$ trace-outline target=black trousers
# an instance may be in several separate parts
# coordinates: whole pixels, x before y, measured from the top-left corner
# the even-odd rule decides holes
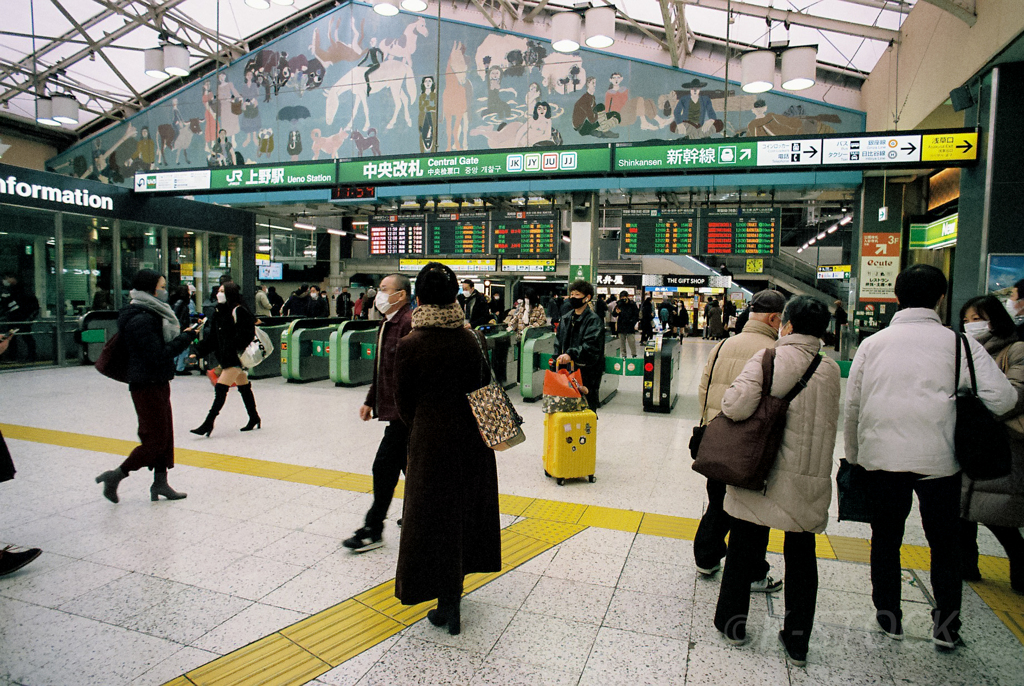
[[[959,631],[961,624],[962,578],[959,554],[959,510],[961,490],[961,474],[927,480],[917,473],[878,471],[867,471],[874,516],[872,523],[871,558],[872,597],[877,613],[890,613],[896,620],[902,620],[901,599],[901,563],[900,553],[906,522],[912,507],[913,493],[918,495],[923,528],[932,553],[930,577],[937,608],[932,614],[935,627]]]
[[[142,444],[134,448],[121,466],[121,469],[125,474],[146,467],[162,473],[174,466],[174,444],[173,425],[169,381],[157,384],[133,385],[129,388],[138,418],[138,434]]]
[[[586,399],[589,409],[596,411],[600,402],[600,386],[603,375],[603,367],[604,361],[602,357],[600,364],[601,370],[593,373],[586,368],[581,368],[581,379],[582,383],[587,389]]]
[[[365,518],[365,527],[378,536],[382,533],[384,524],[399,478],[406,468],[409,432],[405,424],[399,420],[389,421],[379,445],[372,468],[373,480],[373,503]]]
[[[760,579],[752,571],[759,561],[764,561],[769,537],[769,528],[734,518],[714,621],[715,626],[729,637],[737,639],[746,636],[746,624],[749,607],[751,582]],[[810,532],[785,532],[784,552],[786,581],[785,588],[785,601],[786,613],[783,630],[791,647],[799,652],[806,652],[814,620],[818,582],[814,534]]]
[[[724,500],[726,493],[726,484],[709,478],[707,482],[708,504],[707,509],[701,519],[694,540],[694,553],[695,563],[698,567],[709,569],[719,564],[726,555],[727,547],[725,540],[735,520],[724,511]],[[763,580],[768,574],[770,567],[763,553],[760,559],[751,562],[752,581]]]
[[[1004,549],[1009,560],[1010,568],[1011,585],[1016,589],[1024,589],[1024,538],[1019,529],[1011,527],[985,525],[993,534]],[[961,562],[963,572],[976,571],[978,567],[979,553],[977,541],[978,524],[961,518]]]

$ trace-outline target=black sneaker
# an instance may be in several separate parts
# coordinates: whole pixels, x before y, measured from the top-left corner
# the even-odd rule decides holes
[[[876,612],[876,621],[882,632],[891,639],[896,640],[903,640],[904,634],[901,620],[897,619],[891,612],[880,612]]]
[[[38,557],[41,553],[40,549],[36,548],[17,550],[12,546],[7,546],[0,550],[0,577],[14,572],[28,564]]]
[[[778,639],[785,651],[787,661],[792,665],[798,667],[805,667],[807,663],[806,656],[806,651],[800,651],[793,649],[787,641],[783,630],[778,633]]]
[[[353,536],[343,542],[343,546],[355,552],[360,553],[369,551],[383,546],[382,534],[375,534],[365,527],[363,527],[355,532]]]

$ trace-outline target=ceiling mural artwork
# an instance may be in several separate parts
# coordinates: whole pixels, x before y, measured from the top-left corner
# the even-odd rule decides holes
[[[471,150],[562,146],[614,142],[669,142],[685,139],[779,136],[864,131],[865,117],[861,112],[776,93],[749,95],[724,81],[671,68],[585,50],[567,54],[555,52],[547,40],[505,33],[410,13],[383,18],[366,5],[349,3],[319,18],[48,161],[52,171],[114,184],[130,184],[133,173],[157,169],[214,167]]]

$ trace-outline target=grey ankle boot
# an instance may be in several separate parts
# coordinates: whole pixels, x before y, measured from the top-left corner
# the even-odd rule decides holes
[[[170,500],[175,500],[187,498],[187,493],[174,491],[169,485],[167,481],[167,472],[154,472],[154,481],[151,487],[151,501],[157,501],[161,495]]]
[[[118,503],[119,501],[117,490],[120,481],[127,477],[127,474],[122,471],[120,467],[107,471],[95,478],[96,483],[104,483],[103,495],[109,500],[114,503]]]

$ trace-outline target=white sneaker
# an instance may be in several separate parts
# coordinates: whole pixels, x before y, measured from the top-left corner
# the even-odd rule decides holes
[[[722,568],[720,563],[709,568],[705,568],[695,565],[696,571],[702,575],[708,577],[713,575],[718,572]]]
[[[751,592],[774,593],[782,589],[784,585],[784,580],[774,580],[771,576],[767,576],[763,579],[752,583],[750,588]]]

